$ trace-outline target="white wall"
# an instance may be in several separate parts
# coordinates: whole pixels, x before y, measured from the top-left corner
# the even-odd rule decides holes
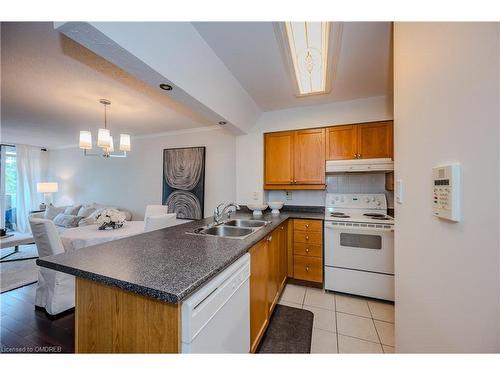
[[[194,132],[175,132],[158,135],[132,139],[132,150],[126,159],[111,158],[107,160],[101,157],[84,157],[82,151],[78,148],[50,150],[50,171],[51,179],[59,183],[59,192],[55,194],[55,203],[59,205],[87,202],[96,202],[131,209],[134,220],[142,220],[146,204],[161,204],[162,188],[162,157],[164,148],[196,146],[206,146],[205,195],[205,216],[211,216],[214,208],[220,203],[226,201],[235,201],[235,137],[220,129],[208,128]]]
[[[245,135],[238,136],[236,140],[237,157],[236,178],[236,198],[239,203],[244,204],[254,201],[261,202],[265,199],[263,189],[263,134],[267,132],[345,124],[352,123],[392,119],[392,99],[384,97],[374,97],[363,99],[320,105],[267,112],[263,113],[253,128]],[[293,199],[286,203],[296,205],[315,205],[322,200],[322,192],[299,192],[292,195]]]
[[[396,348],[398,352],[499,352],[499,297],[500,293],[499,276],[499,149],[499,50],[497,25],[492,23],[395,23],[395,88],[394,99],[396,178],[404,182],[404,203],[396,205],[395,261],[396,269]],[[461,202],[464,219],[459,223],[451,223],[431,216],[431,167],[455,161],[461,162],[463,177]]]

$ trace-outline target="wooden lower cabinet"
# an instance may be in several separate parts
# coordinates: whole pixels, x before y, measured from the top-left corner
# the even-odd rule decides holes
[[[269,271],[268,268],[269,259],[267,238],[255,245],[250,249],[251,263],[250,290],[250,347],[252,352],[255,352],[261,338],[268,324],[269,319],[268,300],[267,288]]]
[[[317,283],[322,283],[323,279],[323,224],[322,220],[293,219],[293,278],[299,280]]]
[[[251,259],[250,292],[250,344],[251,352],[255,352],[268,325],[270,317],[285,285],[287,274],[287,252],[288,234],[287,232],[288,224],[284,223],[265,238],[251,248],[249,252]]]

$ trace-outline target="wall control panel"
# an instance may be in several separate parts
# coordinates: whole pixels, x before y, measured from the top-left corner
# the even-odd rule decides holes
[[[457,222],[461,220],[460,202],[461,168],[459,162],[447,165],[433,168],[432,175],[432,201],[433,215],[437,217]]]

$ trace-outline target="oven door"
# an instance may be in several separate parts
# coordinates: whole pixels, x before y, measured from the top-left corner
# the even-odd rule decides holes
[[[327,266],[383,273],[388,274],[394,274],[394,232],[393,228],[374,228],[357,226],[340,225],[330,222],[325,222],[325,265]]]

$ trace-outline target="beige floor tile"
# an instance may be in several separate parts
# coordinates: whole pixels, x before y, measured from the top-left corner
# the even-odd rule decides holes
[[[368,305],[373,318],[374,319],[394,323],[395,319],[395,313],[394,304],[389,302],[373,301],[368,301]]]
[[[377,333],[372,319],[343,313],[337,312],[336,316],[337,320],[337,332],[344,335],[362,339],[378,343],[379,341]]]
[[[336,324],[335,313],[334,311],[303,305],[303,309],[311,311],[314,314],[313,327],[316,328],[332,332],[336,332]]]
[[[365,317],[371,318],[370,311],[368,307],[368,303],[366,299],[362,297],[357,297],[353,296],[336,294],[335,297],[336,307],[336,311],[352,314]]]
[[[376,320],[374,322],[379,336],[382,344],[391,346],[395,346],[395,340],[394,335],[395,325],[392,323],[384,322]]]
[[[303,305],[295,303],[282,300],[281,298],[278,302],[278,304],[286,306],[293,307],[301,309]]]
[[[315,328],[313,328],[311,349],[311,353],[337,353],[337,337],[336,333]]]
[[[334,311],[335,309],[335,297],[333,293],[328,293],[320,289],[314,288],[307,288],[304,301],[304,305],[321,308]]]
[[[382,345],[384,352],[385,353],[390,354],[394,354],[395,352],[395,347],[384,345]]]
[[[281,300],[295,303],[302,304],[304,299],[306,289],[305,287],[291,284],[287,284],[282,294],[281,299]]]
[[[381,344],[342,335],[338,335],[338,345],[339,353],[383,353]]]

